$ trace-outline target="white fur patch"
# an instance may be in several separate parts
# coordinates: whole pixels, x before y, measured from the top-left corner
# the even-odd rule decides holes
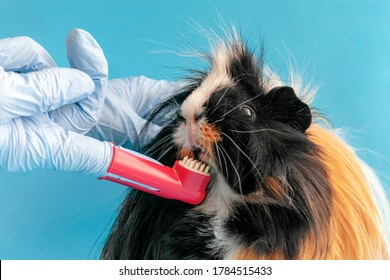
[[[196,116],[200,114],[203,106],[213,93],[219,89],[228,87],[233,86],[234,83],[228,72],[229,67],[231,62],[231,53],[229,49],[225,47],[220,47],[214,52],[213,56],[213,63],[212,68],[209,74],[202,83],[183,103],[181,109],[182,116],[188,121],[192,119]]]
[[[213,182],[211,186],[208,194],[205,200],[198,208],[201,211],[210,214],[216,215],[222,217],[226,216],[230,213],[232,203],[235,199],[237,195],[232,189],[221,174],[217,173],[212,175],[214,178]]]
[[[226,259],[231,259],[234,257],[237,250],[240,246],[240,241],[236,238],[227,233],[224,227],[224,223],[229,216],[233,215],[232,210],[233,212],[232,206],[234,201],[239,198],[239,195],[232,190],[222,175],[218,173],[214,175],[214,180],[209,192],[205,200],[197,209],[198,210],[213,216],[213,218],[211,222],[215,237],[213,241],[209,245],[209,249],[220,255],[221,258]]]
[[[191,148],[197,144],[196,141],[199,131],[200,125],[207,121],[203,118],[200,120],[196,121],[197,116],[201,115],[204,109],[204,105],[210,98],[212,94],[221,89],[233,86],[234,82],[230,76],[228,70],[230,66],[232,57],[232,51],[226,45],[220,45],[213,54],[212,57],[213,64],[210,72],[208,75],[198,88],[191,93],[183,103],[181,107],[181,115],[186,119],[186,124],[181,124],[176,131],[174,135],[174,141],[177,146],[182,147]]]

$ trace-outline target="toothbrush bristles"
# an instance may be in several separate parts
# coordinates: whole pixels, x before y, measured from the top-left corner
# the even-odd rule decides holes
[[[182,160],[178,161],[189,168],[202,173],[209,174],[210,166],[195,159],[185,156]]]

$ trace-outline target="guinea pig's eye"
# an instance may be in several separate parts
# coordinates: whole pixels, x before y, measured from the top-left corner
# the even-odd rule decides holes
[[[252,120],[254,120],[256,117],[256,115],[253,109],[247,105],[243,105],[239,107],[240,110]]]

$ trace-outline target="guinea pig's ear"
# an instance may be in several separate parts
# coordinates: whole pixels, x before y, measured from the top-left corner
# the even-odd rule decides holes
[[[312,118],[311,111],[308,105],[301,101],[296,95],[294,91],[291,87],[284,86],[274,88],[265,95],[269,102],[268,105],[272,107],[271,112],[271,119],[280,122],[288,124],[302,132],[305,132],[307,128],[311,125]]]

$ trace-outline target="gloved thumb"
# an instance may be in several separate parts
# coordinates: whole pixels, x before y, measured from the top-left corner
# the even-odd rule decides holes
[[[106,80],[108,77],[108,64],[102,49],[92,35],[86,31],[81,29],[72,29],[68,34],[66,42],[66,45],[68,60],[72,68],[75,68],[87,73],[94,80]]]
[[[79,103],[85,113],[87,113],[93,121],[97,121],[100,115],[104,102],[104,90],[106,89],[108,80],[108,64],[102,49],[92,35],[86,31],[81,29],[73,29],[68,34],[66,42],[67,55],[71,67],[82,71],[86,73],[91,77],[95,84],[95,92],[90,96]]]
[[[78,133],[85,134],[95,125],[99,118],[104,104],[104,92],[107,86],[108,78],[108,64],[102,49],[92,35],[86,31],[79,29],[74,29],[68,33],[66,42],[67,54],[71,67],[82,71],[88,74],[92,79],[95,85],[95,91],[86,98],[74,104],[70,104],[50,113],[51,119],[66,129],[74,131]]]

